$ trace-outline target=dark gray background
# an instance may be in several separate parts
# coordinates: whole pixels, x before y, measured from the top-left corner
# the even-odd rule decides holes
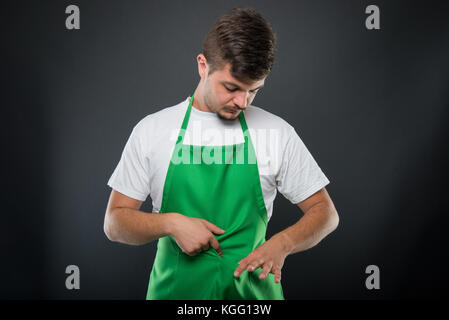
[[[157,243],[136,247],[110,242],[103,232],[103,220],[110,189],[106,184],[116,165],[133,126],[146,115],[181,101],[193,92],[199,80],[196,61],[204,37],[217,18],[234,6],[246,5],[254,7],[270,22],[278,36],[278,50],[274,69],[253,103],[285,119],[293,125],[331,182],[327,188],[340,215],[340,226],[313,249],[287,257],[283,271],[283,286],[286,299],[357,299],[438,298],[448,285],[446,236],[447,218],[447,157],[443,153],[448,141],[449,24],[447,3],[426,1],[77,1],[2,1],[2,136],[3,148],[0,299],[144,299]],[[300,219],[300,210],[278,194],[266,238]],[[81,290],[65,289],[65,267],[71,264],[79,265],[81,273]],[[381,30],[370,31],[365,28],[365,8],[370,4],[379,5]],[[81,30],[67,30],[65,8],[70,4],[79,5],[81,13]],[[381,290],[365,289],[365,267],[371,264],[379,265]],[[141,210],[152,211],[149,198]]]

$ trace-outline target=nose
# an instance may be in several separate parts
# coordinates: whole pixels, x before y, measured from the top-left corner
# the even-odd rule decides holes
[[[240,109],[244,109],[247,107],[248,103],[248,93],[246,92],[238,92],[233,101],[236,107],[237,107]]]

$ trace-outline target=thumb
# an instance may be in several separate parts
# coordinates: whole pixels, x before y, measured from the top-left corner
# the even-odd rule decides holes
[[[208,221],[203,219],[203,223],[205,224],[208,229],[214,233],[218,234],[222,234],[226,232],[225,231],[217,226],[213,224]]]

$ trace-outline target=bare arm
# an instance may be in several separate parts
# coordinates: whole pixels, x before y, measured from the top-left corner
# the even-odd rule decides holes
[[[309,249],[317,244],[337,227],[339,222],[338,214],[325,188],[323,188],[305,200],[297,204],[300,209],[304,212],[304,216],[300,218],[298,222],[276,234],[253,251],[245,258],[239,261],[239,266],[235,271],[234,276],[239,277],[242,272],[246,269],[251,272],[260,267],[264,270],[259,274],[260,279],[265,279],[269,273],[273,273],[275,282],[281,281],[281,272],[285,259],[288,255]]]
[[[132,245],[142,245],[153,241],[159,238],[170,234],[170,221],[173,217],[173,213],[166,213],[162,214],[156,213],[148,213],[139,210],[143,201],[141,201],[131,198],[112,189],[107,207],[104,222],[104,231],[108,238],[112,241],[124,243]]]
[[[285,251],[286,249],[287,254],[292,254],[306,250],[316,245],[325,237],[336,229],[339,223],[339,217],[335,207],[325,188],[323,188],[305,200],[297,204],[299,208],[303,211],[304,215],[293,225],[276,234],[276,236],[284,237]]]
[[[133,245],[143,245],[168,235],[172,235],[183,252],[192,256],[197,254],[212,247],[222,256],[222,251],[218,241],[212,233],[223,234],[223,230],[211,223],[203,219],[194,218],[185,216],[179,213],[148,213],[139,210],[141,206],[142,202],[138,200],[131,198],[114,190],[112,190],[106,211],[104,223],[104,231],[108,238],[112,241]]]

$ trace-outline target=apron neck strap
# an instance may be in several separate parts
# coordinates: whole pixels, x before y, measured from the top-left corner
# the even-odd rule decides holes
[[[195,91],[194,91],[188,105],[185,116],[182,123],[180,132],[176,143],[181,143],[184,137],[191,111],[193,101],[194,97]]]

